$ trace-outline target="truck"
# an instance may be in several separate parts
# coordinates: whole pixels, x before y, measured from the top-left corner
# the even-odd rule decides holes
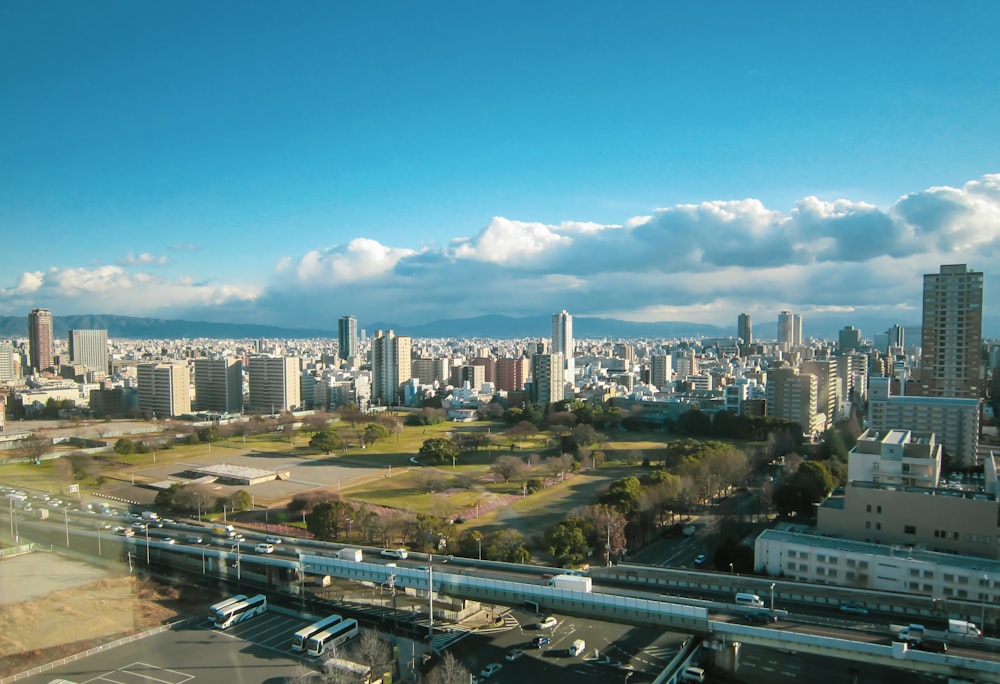
[[[151,511],[142,511],[140,515],[141,515],[141,519],[148,521],[158,521],[159,519],[158,513]]]
[[[49,518],[49,510],[44,508],[37,509],[37,517],[44,520]]]
[[[688,525],[682,528],[682,535],[690,537],[696,534],[697,530],[696,525]]]
[[[919,643],[923,641],[926,631],[924,626],[920,624],[910,624],[902,629],[899,633],[898,640],[910,643]]]
[[[212,533],[215,535],[222,536],[228,538],[233,538],[235,535],[235,531],[233,525],[223,524],[216,524],[212,526]]]
[[[361,562],[363,559],[363,554],[362,549],[354,548],[343,548],[338,551],[338,559],[356,562]]]
[[[948,619],[948,633],[951,634],[968,636],[973,637],[981,637],[981,631],[976,624],[968,621],[955,619]]]
[[[587,592],[592,592],[592,581],[590,577],[577,575],[560,574],[553,577],[548,582],[549,586],[556,588]]]

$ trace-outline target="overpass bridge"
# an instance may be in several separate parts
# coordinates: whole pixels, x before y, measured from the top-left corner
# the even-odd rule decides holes
[[[302,553],[299,558],[304,573],[330,576],[381,585],[387,584],[426,593],[433,587],[433,592],[453,597],[509,605],[535,604],[559,613],[690,634],[702,638],[706,648],[714,651],[717,664],[727,669],[735,669],[741,644],[746,644],[848,660],[978,681],[1000,682],[1000,662],[974,658],[912,650],[902,643],[876,644],[854,639],[792,632],[711,619],[708,609],[733,610],[732,604],[689,605],[660,599],[632,597],[600,592],[584,592],[529,583],[465,574],[467,570],[449,571],[446,564],[428,564],[427,569],[354,561]]]

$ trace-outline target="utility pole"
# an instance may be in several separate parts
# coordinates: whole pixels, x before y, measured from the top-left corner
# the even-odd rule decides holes
[[[428,576],[429,618],[429,623],[428,638],[433,638],[433,624],[434,620],[433,615],[433,561],[432,554],[429,554],[428,558],[429,562],[428,569]]]
[[[70,545],[69,537],[68,520],[68,509],[64,507],[64,519],[65,531],[66,545],[68,549]]]

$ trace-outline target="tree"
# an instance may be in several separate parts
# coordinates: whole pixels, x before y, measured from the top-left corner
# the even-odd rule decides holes
[[[434,464],[449,464],[461,454],[460,449],[450,440],[442,438],[430,438],[423,443],[418,452],[425,463]]]
[[[390,668],[392,661],[392,647],[376,630],[365,630],[352,646],[350,652],[352,659],[370,667],[373,675],[377,676]]]
[[[131,455],[135,450],[135,445],[133,441],[125,436],[117,440],[113,448],[115,452],[123,456]]]
[[[643,495],[643,488],[638,478],[630,476],[614,482],[600,499],[601,503],[610,505],[628,517],[638,509],[640,500]]]
[[[528,465],[520,458],[516,456],[503,455],[497,457],[490,467],[491,472],[497,477],[502,478],[505,484],[512,479],[518,479],[528,472]]]
[[[445,475],[433,469],[424,469],[416,472],[415,476],[416,484],[423,492],[430,493],[442,491],[446,488],[447,483]]]
[[[507,431],[507,434],[517,441],[519,448],[523,448],[523,443],[524,439],[530,438],[537,434],[538,430],[537,426],[533,423],[523,419]]]
[[[588,523],[582,518],[569,518],[555,526],[547,535],[549,553],[564,565],[581,563],[589,554],[590,545],[587,540],[587,529]]]
[[[309,447],[322,451],[328,455],[342,446],[342,441],[336,433],[331,430],[326,430],[317,433],[310,438]]]
[[[307,529],[319,539],[327,541],[337,539],[341,531],[348,528],[348,520],[353,518],[355,514],[354,509],[349,503],[341,500],[330,500],[315,505],[307,520]]]
[[[370,423],[364,427],[363,437],[365,444],[372,446],[380,439],[388,437],[389,433],[387,429],[384,425],[377,423]]]
[[[428,677],[429,684],[468,684],[471,680],[471,675],[467,668],[449,651],[445,651],[439,663],[430,673]]]

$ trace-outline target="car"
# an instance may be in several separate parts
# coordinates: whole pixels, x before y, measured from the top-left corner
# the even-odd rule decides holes
[[[268,554],[273,553],[274,549],[273,545],[269,543],[260,543],[255,546],[255,550],[257,553]]]
[[[267,536],[264,540],[268,543],[277,545],[282,543],[282,538],[275,536]]]
[[[777,622],[777,616],[766,610],[750,612],[746,617],[752,622],[764,624],[773,622]]]
[[[497,674],[502,668],[502,665],[499,663],[490,663],[484,667],[481,671],[479,675],[481,678],[486,679],[490,678]]]
[[[926,640],[910,644],[908,648],[928,652],[946,654],[948,651],[947,643],[943,641],[930,640]]]
[[[551,579],[555,576],[551,573],[544,573],[541,575],[541,579],[546,580],[546,581]]]
[[[404,560],[408,557],[408,551],[404,548],[398,548],[394,549],[383,549],[380,555],[383,557]]]
[[[164,537],[162,537],[158,539],[160,541],[167,544],[175,544],[176,540],[172,537],[168,536]]]
[[[549,629],[554,628],[559,624],[556,618],[552,616],[548,616],[536,624],[536,629]]]
[[[866,607],[858,603],[852,602],[845,602],[840,605],[839,609],[841,612],[856,615],[868,615],[869,611]]]
[[[706,558],[705,554],[700,554],[695,557],[694,562],[695,565],[701,565],[705,563],[706,562]]]
[[[533,638],[531,642],[532,646],[536,648],[541,648],[550,644],[551,641],[549,637],[545,636],[539,636]]]
[[[682,673],[679,681],[684,682],[693,682],[697,683],[704,682],[705,678],[705,672],[703,668],[695,666],[689,666]]]
[[[516,661],[517,659],[521,658],[524,654],[523,650],[518,648],[511,649],[506,655],[505,659],[510,662]]]
[[[132,523],[132,528],[138,530],[146,530],[146,524],[145,524],[141,522],[136,522]]]
[[[185,537],[185,541],[189,543],[199,544],[203,542],[202,537],[195,535],[189,535]]]

